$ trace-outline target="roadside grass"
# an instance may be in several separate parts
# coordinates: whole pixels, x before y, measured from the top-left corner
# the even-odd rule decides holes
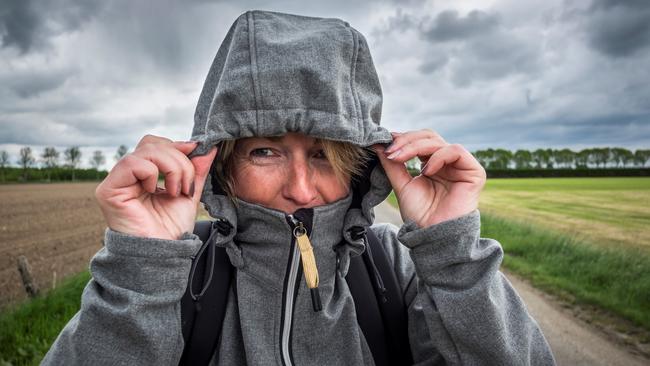
[[[635,247],[596,245],[586,241],[577,239],[567,234],[547,229],[538,225],[503,219],[481,211],[481,236],[495,239],[501,243],[505,253],[503,265],[507,269],[528,279],[537,287],[554,294],[566,301],[577,304],[593,305],[630,321],[650,332],[650,253],[643,248]],[[388,202],[397,207],[393,192]]]
[[[89,271],[84,271],[65,280],[55,289],[42,296],[4,311],[0,316],[0,366],[13,365],[38,365],[49,349],[51,345],[65,325],[79,309],[82,291],[90,278]]]
[[[571,302],[579,304],[595,305],[629,320],[650,331],[650,254],[646,251],[636,248],[609,248],[578,241],[566,235],[542,229],[528,224],[511,222],[491,215],[481,214],[481,236],[497,239],[502,245],[505,253],[503,265],[508,269],[529,279],[535,286]]]

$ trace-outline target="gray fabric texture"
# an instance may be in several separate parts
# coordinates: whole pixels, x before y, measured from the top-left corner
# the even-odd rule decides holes
[[[345,279],[350,257],[364,252],[363,240],[353,240],[350,231],[353,226],[369,227],[377,233],[392,262],[408,305],[409,339],[416,364],[521,365],[550,365],[555,363],[546,340],[511,285],[498,270],[504,252],[495,240],[480,238],[479,211],[423,229],[409,221],[400,228],[374,222],[373,208],[387,197],[392,187],[375,156],[373,170],[362,179],[369,185],[366,191],[361,184],[342,200],[313,208],[313,229],[310,236],[320,276],[321,312],[313,312],[309,290],[301,277],[292,314],[290,348],[295,365],[375,365],[365,339],[358,326],[352,298]],[[391,134],[379,125],[381,114],[381,90],[364,37],[342,20],[315,18],[254,10],[241,15],[231,27],[214,60],[198,102],[192,139],[201,142],[193,154],[203,154],[222,140],[253,136],[281,135],[290,131],[367,146],[391,141]],[[93,257],[90,267],[93,277],[83,293],[81,311],[67,324],[44,359],[42,365],[177,365],[184,347],[180,324],[180,300],[187,285],[192,256],[202,244],[195,235],[187,233],[179,240],[163,240],[131,236],[106,229],[105,246]],[[227,306],[222,336],[212,365],[281,365],[280,332],[282,325],[283,284],[286,279],[291,245],[291,229],[283,212],[238,199],[235,206],[209,176],[201,199],[211,216],[229,221],[235,227],[229,236],[216,236],[216,245],[225,247],[236,272]]]

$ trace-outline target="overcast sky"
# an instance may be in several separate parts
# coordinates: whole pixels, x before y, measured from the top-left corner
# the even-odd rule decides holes
[[[21,146],[31,146],[38,155],[46,145],[61,149],[73,145],[81,145],[85,166],[94,150],[101,149],[109,157],[104,168],[111,168],[117,145],[124,144],[132,148],[143,135],[150,133],[184,141],[190,137],[195,105],[209,66],[229,26],[245,10],[257,9],[344,19],[367,37],[384,93],[382,124],[391,130],[434,129],[449,141],[464,144],[470,151],[488,147],[518,148],[620,146],[633,149],[650,147],[650,2],[645,0],[598,1],[418,1],[280,1],[272,3],[260,1],[171,1],[1,0],[0,11],[0,150],[8,150],[14,162]]]

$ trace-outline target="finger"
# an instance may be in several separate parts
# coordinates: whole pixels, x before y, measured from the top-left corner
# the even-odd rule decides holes
[[[164,137],[149,134],[144,136],[143,137],[138,143],[136,146],[136,149],[144,145],[149,144],[166,143],[170,143],[174,141]]]
[[[386,158],[383,145],[373,145],[372,147],[375,151],[377,156],[378,156],[386,174],[397,196],[399,196],[404,186],[409,183],[412,178],[408,172],[404,163],[392,161]]]
[[[177,150],[168,148],[155,144],[147,144],[138,148],[133,154],[139,157],[150,161],[157,166],[160,172],[164,175],[165,187],[167,193],[174,197],[180,196],[182,186],[183,168],[182,164],[178,161],[178,157],[173,155],[173,152],[180,154]]]
[[[191,159],[192,165],[193,163],[195,173],[195,177],[192,183],[193,187],[191,193],[193,200],[197,203],[199,202],[202,194],[203,188],[211,166],[212,166],[213,161],[217,155],[217,147],[215,146],[205,155],[195,157]]]
[[[180,180],[180,184],[181,192],[187,196],[191,198],[193,196],[192,187],[192,183],[195,178],[195,170],[194,166],[190,160],[187,156],[194,149],[195,145],[189,148],[186,146],[179,148],[173,144],[172,144],[175,148],[169,150],[170,156],[177,161],[181,168],[182,172]]]
[[[132,154],[128,154],[121,159],[113,168],[110,173],[100,185],[96,191],[97,198],[104,199],[109,198],[106,194],[110,195],[112,190],[130,187],[136,184],[140,184],[145,191],[152,193],[156,191],[157,182],[159,171],[157,166],[150,161],[143,159]]]
[[[420,157],[420,159],[427,159],[436,151],[448,145],[446,142],[439,142],[437,139],[423,138],[404,145],[398,150],[387,156],[389,160],[401,162],[405,162],[415,157]]]
[[[480,170],[480,164],[474,162],[474,160],[470,153],[460,145],[456,144],[452,144],[444,147],[433,154],[421,172],[422,175],[431,176],[436,175],[444,166],[449,166],[458,171],[464,171],[470,174],[462,174],[458,175],[454,173],[455,177],[464,177],[468,178],[472,176],[470,172]]]
[[[396,136],[393,136],[394,138],[393,142],[389,148],[387,149],[387,153],[392,154],[402,148],[403,146],[413,142],[414,141],[424,139],[429,139],[438,144],[446,144],[446,141],[437,133],[429,129],[422,129],[424,130],[413,131],[409,131]]]
[[[174,141],[172,144],[173,148],[174,147],[185,155],[187,155],[191,153],[196,147],[198,143],[197,141]]]

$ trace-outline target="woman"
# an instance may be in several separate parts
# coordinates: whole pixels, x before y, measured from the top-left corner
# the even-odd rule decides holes
[[[304,365],[375,364],[368,345],[357,324],[354,304],[345,280],[350,258],[360,254],[366,246],[350,232],[357,227],[373,229],[389,254],[408,307],[409,344],[416,364],[553,364],[553,357],[541,332],[506,279],[498,270],[503,251],[495,240],[479,238],[478,198],[485,181],[485,171],[461,145],[450,145],[432,130],[391,133],[379,126],[382,93],[364,37],[343,21],[257,11],[241,15],[230,29],[213,62],[198,103],[191,142],[175,142],[156,136],[145,136],[133,152],[117,164],[95,193],[108,225],[104,247],[90,262],[93,278],[84,292],[81,310],[64,329],[44,360],[44,364],[178,364],[183,350],[179,301],[187,286],[192,257],[203,243],[192,232],[198,202],[202,201],[211,215],[234,229],[215,237],[216,245],[225,247],[236,272],[230,291],[221,336],[212,365]],[[373,209],[394,189],[405,224],[401,228],[375,223]],[[296,227],[306,228],[314,253],[301,254],[293,234]],[[298,277],[302,255],[313,258],[318,279]],[[403,163],[416,156],[425,164],[420,175],[411,178]],[[156,188],[158,173],[165,174],[165,189]],[[311,299],[316,285],[321,307],[316,309]]]

